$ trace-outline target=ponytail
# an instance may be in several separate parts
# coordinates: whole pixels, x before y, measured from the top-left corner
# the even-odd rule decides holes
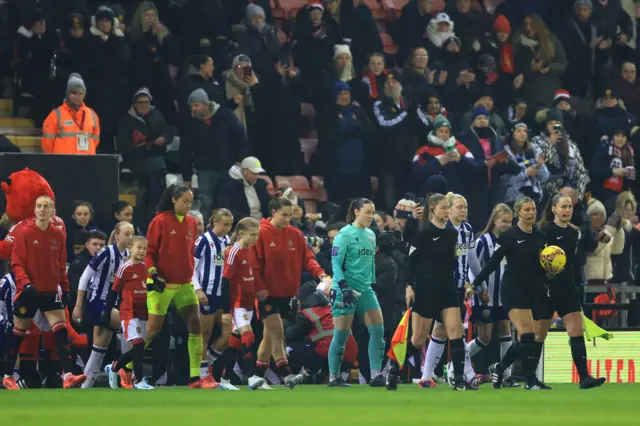
[[[157,213],[168,212],[174,212],[174,206],[173,199],[179,199],[182,195],[184,193],[191,190],[190,188],[184,185],[171,185],[165,189],[162,195],[157,208]]]
[[[346,224],[350,224],[354,222],[356,218],[355,210],[361,210],[366,204],[370,204],[374,205],[372,201],[366,198],[357,198],[350,203],[346,218]]]
[[[437,204],[444,200],[447,200],[445,196],[439,193],[433,193],[428,197],[427,202],[427,207],[428,213],[422,216],[421,224],[424,225],[433,219],[433,213]]]
[[[282,191],[277,191],[269,202],[269,207],[270,215],[273,216],[273,213],[278,211],[285,207],[292,207],[293,205],[291,201],[283,195]]]
[[[259,222],[255,219],[251,217],[245,217],[238,222],[232,235],[231,235],[229,248],[238,241],[239,235],[242,232],[244,232],[250,229],[259,228]]]
[[[490,216],[486,226],[482,232],[476,236],[478,237],[485,234],[492,233],[494,229],[495,225],[495,221],[501,216],[505,214],[513,214],[512,210],[507,204],[501,203],[496,205],[493,210]]]
[[[208,222],[209,228],[213,228],[213,227],[215,223],[220,221],[223,217],[229,217],[233,218],[233,216],[229,209],[223,208],[217,208],[219,209],[214,209],[210,217]]]

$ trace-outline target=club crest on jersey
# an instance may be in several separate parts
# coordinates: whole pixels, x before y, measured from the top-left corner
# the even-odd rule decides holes
[[[332,249],[331,253],[332,257],[337,257],[339,252],[339,247],[337,246],[333,246]]]
[[[266,307],[264,308],[266,312],[270,312],[272,310],[272,306],[268,304],[264,306]]]
[[[25,307],[20,307],[19,309],[19,313],[22,315],[26,314],[27,310]]]
[[[244,315],[243,313],[243,318],[245,321],[249,321],[249,316],[246,312]]]
[[[137,333],[140,334],[142,333],[142,331],[141,327],[137,327],[136,330]]]

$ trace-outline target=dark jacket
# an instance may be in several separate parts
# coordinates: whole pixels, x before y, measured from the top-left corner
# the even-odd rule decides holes
[[[248,143],[244,128],[235,115],[228,109],[212,103],[212,114],[209,119],[203,120],[192,117],[188,127],[187,133],[182,135],[180,149],[181,167],[184,179],[190,182],[193,168],[205,170],[213,170],[225,172],[235,163],[241,162],[246,156],[248,149]]]
[[[598,33],[605,38],[609,38],[615,43],[618,32],[618,28],[631,39],[633,36],[633,23],[630,17],[622,7],[620,0],[608,0],[606,5],[603,5],[598,1],[593,2],[593,9],[592,20],[598,29]]]
[[[244,189],[246,182],[243,178],[239,179],[234,179],[228,176],[223,181],[219,190],[217,207],[228,208],[233,215],[236,224],[242,218],[250,216],[250,210]],[[270,194],[268,193],[266,181],[262,179],[258,179],[253,186],[259,199],[263,218],[267,218],[270,216],[269,205],[271,198]]]
[[[466,188],[461,194],[466,197],[469,207],[469,216],[468,220],[474,229],[482,229],[485,225],[493,207],[504,200],[500,182],[501,175],[510,171],[516,173],[520,171],[511,169],[514,165],[509,163],[505,164],[496,164],[489,170],[485,165],[485,152],[479,140],[479,136],[474,127],[470,127],[458,136],[459,141],[473,154],[476,167],[475,172],[471,175]],[[490,132],[489,138],[492,156],[504,150],[502,142],[493,130],[489,128]]]
[[[374,289],[378,298],[382,311],[385,328],[385,335],[392,335],[399,321],[404,306],[405,294],[405,283],[398,280],[399,272],[399,267],[391,256],[379,250],[375,257],[376,283]]]
[[[76,258],[76,256],[73,249],[78,233],[83,231],[87,232],[91,231],[98,230],[97,225],[91,222],[84,228],[79,225],[73,218],[69,218],[69,220],[64,220],[67,234],[66,240],[67,258],[67,263],[72,263]]]
[[[76,303],[79,281],[84,271],[92,258],[88,250],[84,249],[69,266],[67,274],[69,281],[69,312],[73,312]]]
[[[275,72],[273,65],[280,50],[280,42],[277,34],[277,30],[274,26],[266,25],[262,32],[252,25],[234,25],[233,30],[233,36],[239,45],[238,49],[241,53],[249,56],[256,74],[262,77]]]
[[[427,99],[428,95],[436,92],[435,87],[427,80],[427,76],[430,72],[430,70],[426,70],[426,74],[422,75],[413,69],[411,68],[405,68],[402,72],[400,80],[403,87],[403,91],[411,100],[415,104],[422,103]]]
[[[124,166],[129,168],[136,175],[144,175],[163,170],[165,166],[166,145],[171,143],[175,134],[175,129],[167,124],[163,115],[158,109],[152,108],[146,118],[139,116],[132,106],[126,115],[121,118],[118,124],[118,129],[116,137],[116,144],[117,150],[123,157]],[[161,135],[165,140],[165,145],[156,146],[152,143]]]
[[[293,36],[293,45],[292,52],[295,59],[295,65],[300,69],[301,75],[306,75],[311,78],[323,70],[331,66],[333,58],[333,47],[337,44],[342,43],[342,37],[338,23],[332,18],[326,16],[322,24],[324,27],[324,33],[320,36],[313,36],[319,30],[313,27],[309,21],[303,20],[300,24],[296,26]]]
[[[161,40],[150,30],[135,39],[131,38],[130,45],[133,60],[130,86],[133,92],[141,87],[149,88],[154,97],[154,103],[166,115],[173,111],[174,89],[173,81],[169,72],[169,65],[179,66],[181,59],[177,43],[172,34],[168,34]]]
[[[561,79],[563,85],[563,89],[567,90],[572,95],[582,98],[586,97],[589,87],[592,86],[592,82],[594,71],[594,52],[590,46],[591,40],[597,36],[597,30],[591,21],[586,23],[578,20],[573,17],[567,21],[558,34],[558,36],[565,49],[568,65],[566,70]]]
[[[352,1],[343,1],[341,4],[340,25],[343,37],[351,40],[350,46],[353,57],[354,66],[359,70],[366,64],[367,58],[371,53],[383,51],[383,44],[371,10],[367,5],[362,2],[354,8]]]
[[[636,118],[628,112],[624,103],[619,100],[617,106],[613,107],[604,107],[599,100],[596,104],[596,111],[594,115],[593,120],[595,128],[592,136],[596,139],[593,144],[597,147],[602,136],[613,138],[615,131],[622,129],[631,129],[636,123]]]
[[[419,9],[418,4],[418,0],[410,0],[402,9],[400,17],[395,21],[391,27],[390,32],[399,49],[396,55],[396,62],[402,66],[410,56],[411,49],[419,46],[424,47],[424,43],[426,38],[426,29],[432,17],[432,14],[422,14]]]
[[[406,168],[411,161],[415,153],[417,146],[412,119],[414,115],[413,111],[414,107],[409,99],[402,96],[400,100],[400,105],[396,105],[392,98],[384,97],[374,103],[374,116],[380,129],[379,133],[380,141],[377,151],[378,162],[375,163],[379,165],[385,170],[393,171],[399,167]]]
[[[632,84],[620,78],[614,82],[613,87],[614,91],[624,103],[630,113],[637,117],[640,115],[640,83],[636,82]]]

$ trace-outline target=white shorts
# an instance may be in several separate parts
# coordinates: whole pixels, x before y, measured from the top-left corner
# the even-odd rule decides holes
[[[145,339],[146,335],[146,325],[147,321],[135,318],[121,321],[124,337],[127,342],[132,341],[136,339]]]
[[[243,327],[250,325],[253,317],[254,311],[252,310],[248,310],[244,308],[233,308],[233,319],[234,325],[233,329],[234,331]]]

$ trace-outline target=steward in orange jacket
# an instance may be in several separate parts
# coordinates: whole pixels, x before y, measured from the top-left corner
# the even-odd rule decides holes
[[[100,141],[100,127],[98,117],[94,110],[86,106],[83,101],[86,93],[86,87],[80,75],[73,72],[68,79],[65,102],[49,114],[43,125],[42,149],[45,154],[68,154],[95,155],[97,147]]]

